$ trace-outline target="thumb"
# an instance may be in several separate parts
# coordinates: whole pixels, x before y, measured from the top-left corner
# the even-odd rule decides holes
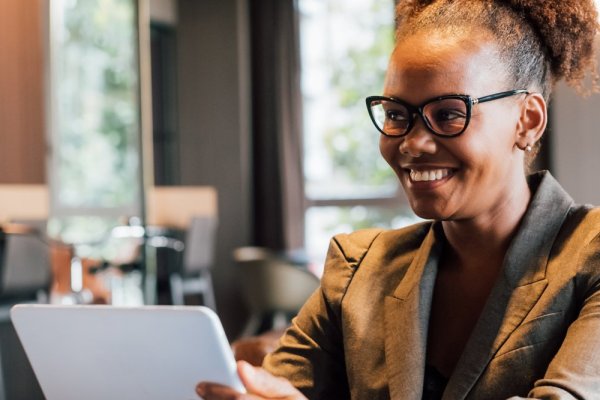
[[[300,392],[288,381],[283,378],[276,377],[260,367],[255,367],[244,361],[240,361],[237,363],[238,373],[249,394],[255,394],[266,398],[294,396],[294,397],[301,396]]]

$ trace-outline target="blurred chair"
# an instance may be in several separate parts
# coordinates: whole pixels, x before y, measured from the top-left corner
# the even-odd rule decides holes
[[[234,259],[239,266],[239,272],[242,294],[250,309],[251,314],[241,337],[259,334],[267,330],[280,328],[290,323],[290,318],[296,314],[309,297],[320,285],[319,279],[305,268],[295,265],[284,258],[278,257],[266,249],[257,247],[243,247],[235,250],[233,254]]]
[[[25,223],[11,224],[5,226],[5,237],[0,286],[0,298],[3,303],[15,303],[21,301],[30,301],[47,302],[51,283],[50,249],[45,232],[45,220]]]
[[[169,272],[169,283],[173,305],[185,305],[185,295],[197,294],[202,296],[203,304],[216,311],[216,304],[210,269],[212,268],[214,260],[215,239],[217,224],[217,219],[213,216],[194,216],[191,220],[185,236],[184,243],[175,239],[166,237],[159,237],[149,238],[149,244],[155,247],[169,248],[178,252],[182,253],[182,262],[181,269]]]
[[[35,221],[4,224],[2,228],[2,244],[0,254],[0,388],[0,399],[29,399],[34,400],[45,399],[25,353],[10,320],[9,311],[14,304],[22,302],[47,302],[51,281],[50,249],[45,232],[46,228],[46,221]]]

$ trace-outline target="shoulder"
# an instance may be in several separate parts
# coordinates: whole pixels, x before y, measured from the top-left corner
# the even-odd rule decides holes
[[[333,237],[330,244],[325,268],[327,273],[329,269],[335,269],[342,265],[347,268],[354,269],[358,268],[365,257],[371,250],[377,248],[378,251],[389,251],[394,253],[413,250],[420,247],[423,240],[429,231],[431,226],[431,222],[423,222],[400,229],[394,230],[372,229],[359,230],[349,234],[340,234]]]
[[[582,249],[597,242],[600,237],[600,207],[593,207],[586,204],[581,206],[575,206],[571,208],[565,221],[562,226],[560,236],[560,241],[564,242],[568,245],[574,246]]]
[[[578,207],[578,211],[581,215],[581,220],[578,225],[578,231],[580,232],[581,240],[581,244],[583,247],[583,255],[586,259],[593,258],[595,261],[595,273],[600,275],[600,270],[597,270],[600,266],[600,207],[581,206],[583,207]]]
[[[372,260],[382,261],[394,257],[413,254],[421,245],[431,226],[431,222],[423,222],[400,229],[394,230],[372,229],[361,230],[348,234],[340,234],[333,237],[330,243],[321,284],[322,289],[330,301],[339,302],[350,284],[355,274],[367,256]]]
[[[553,246],[553,258],[559,261],[558,266],[553,271],[561,274],[567,271],[575,275],[580,289],[584,292],[588,292],[590,287],[600,285],[600,207],[584,206],[573,206],[563,224]]]

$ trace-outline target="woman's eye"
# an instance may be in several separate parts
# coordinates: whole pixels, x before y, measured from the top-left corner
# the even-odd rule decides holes
[[[454,109],[441,109],[436,111],[435,116],[435,120],[439,122],[454,121],[459,119],[462,120],[466,118],[466,116],[463,111]]]
[[[386,113],[386,118],[389,120],[399,122],[403,122],[407,120],[408,120],[407,114],[393,110],[388,110]]]

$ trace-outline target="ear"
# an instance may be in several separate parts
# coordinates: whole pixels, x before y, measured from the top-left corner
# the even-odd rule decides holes
[[[521,106],[521,115],[517,126],[515,144],[521,149],[525,149],[527,145],[532,146],[540,139],[544,132],[547,124],[548,115],[547,112],[547,105],[542,95],[538,93],[530,93],[524,100]]]

